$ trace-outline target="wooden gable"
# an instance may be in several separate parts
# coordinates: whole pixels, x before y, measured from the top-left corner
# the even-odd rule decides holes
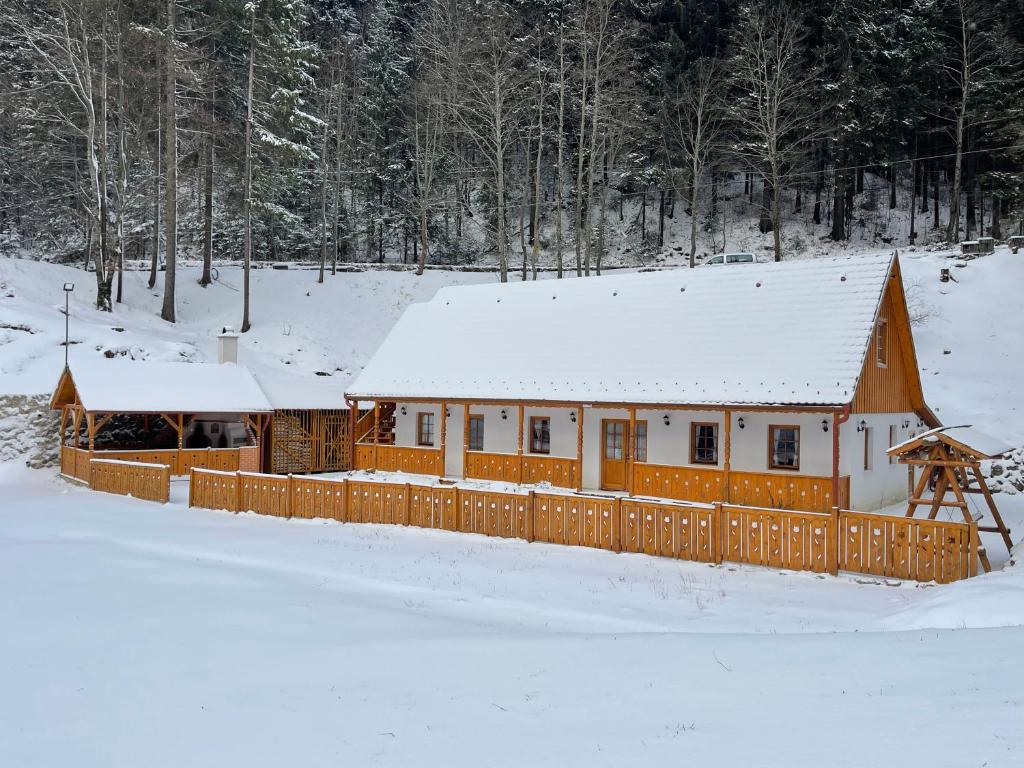
[[[57,385],[51,398],[50,405],[50,409],[59,409],[65,406],[78,404],[79,401],[77,391],[70,373],[69,369],[65,368],[62,373]]]
[[[894,258],[892,269],[879,305],[872,334],[868,344],[851,407],[852,413],[892,413],[915,412],[930,426],[936,426],[939,422],[925,404],[898,259]],[[879,364],[879,327],[884,323],[884,364]]]

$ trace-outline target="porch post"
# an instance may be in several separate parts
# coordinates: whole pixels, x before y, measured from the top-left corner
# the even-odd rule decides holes
[[[524,405],[518,405],[518,418],[517,459],[518,472],[517,482],[522,482],[524,474],[523,469],[524,419]]]
[[[730,486],[731,482],[730,478],[731,468],[731,421],[732,411],[727,408],[724,412],[724,442],[722,490],[722,501],[726,503],[730,503]]]
[[[373,467],[376,471],[378,467],[378,459],[379,427],[380,405],[379,400],[374,400],[374,418],[373,422],[374,426],[373,443]]]
[[[89,451],[91,456],[94,449],[95,428],[94,430],[95,423],[94,418],[94,414],[87,412],[86,416],[88,440]]]
[[[636,408],[632,406],[629,410],[629,428],[625,446],[626,468],[626,489],[628,494],[632,497],[634,488],[634,469],[636,434]]]
[[[584,412],[583,405],[581,402],[577,407],[577,491],[582,492],[583,488],[583,444]]]
[[[468,447],[470,431],[470,406],[467,401],[463,406],[464,418],[463,440],[462,455],[462,464],[463,478],[469,478],[468,465]]]
[[[440,421],[440,469],[439,476],[443,478],[446,474],[446,467],[445,463],[446,455],[447,412],[447,402],[442,400],[441,402]]]
[[[349,427],[348,443],[349,449],[348,465],[347,469],[356,469],[356,435],[358,412],[358,401],[353,401],[346,399],[346,403],[349,409],[349,413],[348,417]]]
[[[839,438],[840,420],[838,411],[834,411],[832,421],[832,503],[833,507],[838,508],[842,506],[840,496],[839,465]]]

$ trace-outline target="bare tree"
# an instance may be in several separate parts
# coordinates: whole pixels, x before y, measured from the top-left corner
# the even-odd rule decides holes
[[[942,70],[952,84],[955,97],[953,116],[939,115],[952,123],[951,132],[954,148],[953,175],[950,200],[950,214],[946,232],[946,241],[959,242],[961,199],[963,187],[963,160],[966,134],[973,101],[977,92],[986,87],[993,87],[1003,51],[993,32],[1000,26],[996,16],[998,7],[984,0],[954,0],[953,32],[944,35],[946,45],[942,48],[949,52],[949,57],[941,63]]]
[[[494,232],[501,282],[508,281],[509,250],[507,217],[508,162],[523,116],[519,49],[524,45],[516,18],[502,0],[482,0],[470,11],[473,35],[465,37],[465,57],[454,63],[458,74],[458,94],[453,117],[475,146],[489,168],[494,199],[495,225]]]
[[[756,0],[741,8],[733,39],[736,52],[731,63],[734,84],[738,98],[731,110],[737,132],[736,152],[763,179],[770,202],[769,220],[773,235],[775,261],[782,260],[781,231],[782,226],[781,201],[784,173],[804,152],[804,146],[818,136],[821,116],[826,109],[826,100],[817,84],[817,72],[804,55],[804,32],[801,18],[788,6],[764,0]]]
[[[253,150],[252,145],[253,123],[253,108],[256,53],[256,37],[255,33],[257,12],[256,5],[249,5],[249,30],[248,66],[246,92],[246,115],[244,132],[243,221],[243,317],[240,331],[244,333],[251,329],[250,316],[250,280],[252,245],[252,218],[253,174],[252,170]]]
[[[672,98],[666,103],[664,118],[669,159],[678,157],[682,166],[684,188],[689,192],[690,230],[689,265],[693,269],[695,262],[700,196],[704,176],[721,147],[727,114],[725,101],[721,86],[723,71],[717,60],[703,57],[682,77]]]
[[[177,218],[177,114],[176,89],[177,84],[176,61],[176,0],[167,0],[167,27],[165,32],[166,46],[165,63],[165,98],[164,117],[165,139],[165,206],[164,215],[165,237],[165,260],[164,291],[161,318],[172,323],[176,320],[175,290],[176,284]]]

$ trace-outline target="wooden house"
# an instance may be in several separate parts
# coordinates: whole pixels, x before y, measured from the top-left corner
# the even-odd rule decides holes
[[[347,393],[350,402],[373,402],[373,409],[359,418],[350,406],[356,468],[558,486],[588,491],[814,511],[843,507],[874,509],[906,497],[905,473],[887,455],[885,449],[938,422],[924,401],[897,256],[885,255],[640,273],[582,279],[444,288],[431,301],[410,306]]]
[[[237,362],[238,335],[226,328],[219,338],[219,360],[217,364],[114,360],[72,361],[62,373],[51,400],[51,408],[61,411],[60,434],[62,474],[88,482],[92,458],[116,459],[168,465],[172,475],[185,475],[194,467],[232,471],[237,470],[300,473],[351,469],[349,423],[342,386],[294,377],[256,376]]]

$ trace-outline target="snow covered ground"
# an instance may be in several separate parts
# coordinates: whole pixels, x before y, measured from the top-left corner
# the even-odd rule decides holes
[[[467,766],[661,765],[854,766],[901,764],[939,766],[1015,766],[1024,761],[1024,680],[1017,658],[1024,639],[1024,571],[1019,567],[946,587],[891,586],[734,566],[714,567],[662,559],[403,528],[275,519],[188,509],[176,483],[173,504],[160,505],[76,489],[47,472],[6,465],[0,469],[5,495],[0,508],[0,667],[0,742],[6,766],[434,765]]]

